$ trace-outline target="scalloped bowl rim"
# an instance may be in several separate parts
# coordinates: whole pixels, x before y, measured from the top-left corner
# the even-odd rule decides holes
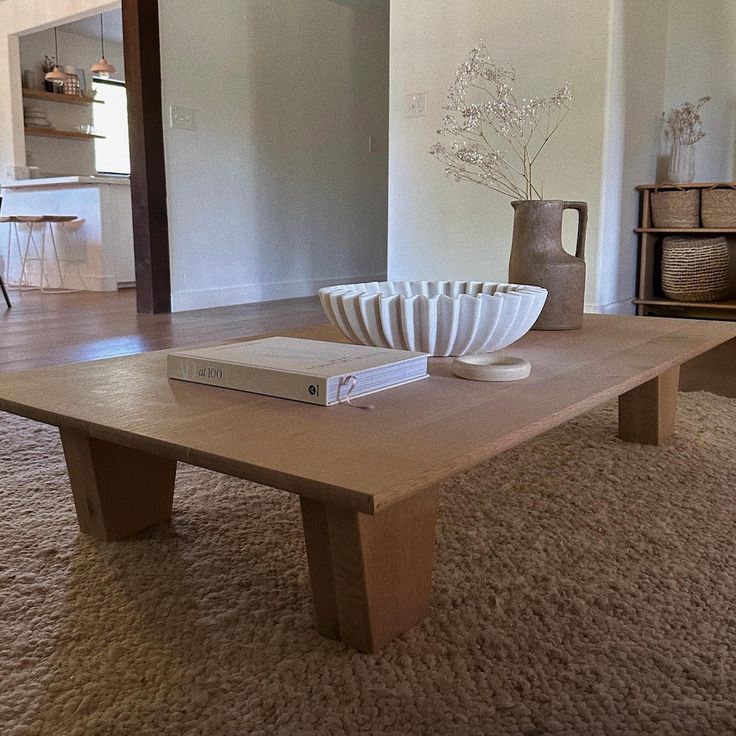
[[[492,352],[503,348],[519,339],[532,327],[543,307],[548,293],[546,289],[532,285],[487,281],[417,281],[372,282],[336,285],[320,288],[319,295],[324,311],[334,326],[353,342],[397,349],[424,351],[436,356],[457,356],[475,352]],[[498,304],[489,313],[482,305]],[[511,299],[514,309],[507,305]],[[478,307],[467,307],[474,302]]]
[[[342,292],[346,294],[357,295],[377,296],[385,298],[400,296],[409,299],[422,296],[428,299],[436,299],[442,296],[452,299],[457,299],[462,296],[474,298],[485,296],[502,296],[506,294],[535,293],[546,292],[549,290],[535,285],[490,281],[436,280],[418,281],[399,280],[391,281],[352,283],[321,287],[318,291],[318,295],[325,293]],[[398,291],[388,294],[379,291],[373,291],[360,287],[375,286],[379,287],[386,284],[397,285],[407,285],[412,286],[416,284],[424,285],[433,284],[478,284],[482,288],[487,285],[506,288],[498,289],[491,293],[479,291],[473,295],[466,292],[461,292],[456,295],[451,294],[439,293],[429,296],[420,292],[414,293],[410,296]]]

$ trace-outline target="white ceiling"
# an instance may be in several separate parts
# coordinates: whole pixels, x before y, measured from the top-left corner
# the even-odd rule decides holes
[[[98,13],[93,16],[60,26],[59,30],[93,38],[99,39],[100,35],[100,19]],[[103,13],[104,31],[105,40],[121,43],[123,39],[122,26],[122,16],[120,8]]]

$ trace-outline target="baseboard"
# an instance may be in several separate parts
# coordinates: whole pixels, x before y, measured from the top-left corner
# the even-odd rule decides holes
[[[82,278],[83,287],[85,291],[103,292],[116,291],[118,287],[117,278],[114,276],[93,276],[85,274]]]
[[[246,284],[220,288],[172,292],[172,312],[178,312],[259,302],[315,295],[321,287],[346,283],[359,283],[386,280],[386,273],[365,275],[355,275],[331,278],[268,283],[262,284]]]
[[[584,310],[586,313],[601,314],[635,314],[635,306],[632,302],[633,297],[629,297],[621,300],[602,305],[585,305]]]
[[[63,266],[64,287],[71,289],[79,289],[92,292],[109,292],[117,290],[118,286],[116,277],[111,275],[100,275],[80,274],[73,266],[68,269]],[[43,282],[51,289],[61,287],[58,277],[52,269]],[[34,284],[40,284],[40,272],[36,267],[27,271],[27,283]],[[11,272],[8,282],[12,284],[19,278],[20,274]],[[5,277],[4,272],[0,271]]]

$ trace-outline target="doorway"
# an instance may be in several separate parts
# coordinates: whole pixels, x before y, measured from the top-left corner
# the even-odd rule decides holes
[[[28,170],[29,163],[35,176],[42,170],[54,176],[82,175],[96,177],[99,184],[100,176],[125,176],[124,166],[98,163],[101,152],[87,141],[95,136],[99,117],[91,114],[101,100],[82,99],[89,93],[103,94],[101,85],[110,83],[93,77],[88,68],[100,56],[98,19],[102,10],[107,22],[107,56],[113,56],[118,45],[123,80],[128,112],[130,175],[129,220],[132,224],[130,239],[130,277],[121,279],[108,273],[105,278],[136,283],[137,312],[169,312],[171,303],[165,177],[164,172],[157,1],[123,0],[115,11],[112,3],[90,3],[87,17],[82,13],[69,17],[54,17],[53,6],[30,8],[16,17],[21,27],[7,28],[11,77],[9,99],[16,111],[11,116],[10,162],[18,169]],[[33,36],[44,35],[45,55],[58,55],[70,68],[70,77],[85,94],[75,99],[54,99],[44,88],[43,54],[33,56],[39,67],[36,73],[24,57],[24,47],[33,47]],[[55,50],[54,28],[70,34],[73,43]],[[34,88],[35,95],[20,90],[21,73],[29,67],[26,79]],[[21,101],[35,124],[31,132],[20,111]],[[48,104],[60,101],[80,103],[76,105]],[[94,49],[81,51],[85,43],[93,45]],[[49,133],[51,128],[58,128],[53,140]],[[52,116],[58,120],[58,126],[51,123]],[[26,150],[31,160],[24,160]]]

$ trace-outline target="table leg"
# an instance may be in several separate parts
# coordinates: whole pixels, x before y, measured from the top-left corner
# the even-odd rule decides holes
[[[176,461],[94,438],[77,429],[61,428],[60,432],[80,528],[84,532],[106,541],[121,539],[171,518],[176,467]]]
[[[674,433],[679,381],[679,365],[619,397],[619,437],[625,441],[656,445],[668,439]]]
[[[337,639],[364,652],[375,652],[426,616],[429,606],[439,487],[433,486],[372,516],[353,511],[347,508],[301,497],[301,508],[318,632],[327,637]]]

